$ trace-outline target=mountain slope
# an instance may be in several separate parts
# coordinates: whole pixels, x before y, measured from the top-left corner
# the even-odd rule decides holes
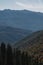
[[[31,35],[26,37],[26,38],[23,39],[18,42],[16,42],[18,43],[14,45],[17,46],[19,49],[19,47],[22,48],[20,47],[25,48],[28,46],[29,46],[39,43],[43,42],[43,30],[41,31],[35,32],[31,34]]]
[[[34,31],[41,30],[43,30],[43,13],[38,12],[34,12],[26,10],[2,10],[4,11],[0,11],[0,25],[9,26],[16,27],[17,28],[28,29],[29,30],[30,29]]]
[[[26,36],[30,34],[31,33],[30,29],[29,31],[27,30],[16,28],[6,26],[2,27],[4,26],[0,26],[0,43],[3,42],[7,43],[14,44],[14,42],[16,42],[22,39]]]
[[[33,33],[29,36],[20,41],[13,46],[15,47],[22,50],[22,51],[25,50],[23,51],[28,51],[29,55],[30,54],[42,55],[43,57],[43,30],[41,31],[35,32]]]
[[[41,61],[43,64],[43,30],[41,31],[35,32],[33,33],[29,36],[23,39],[14,45],[14,47],[15,47],[21,50],[21,51],[28,52],[28,54],[32,56],[33,58],[37,58],[38,56],[38,61],[42,60]]]

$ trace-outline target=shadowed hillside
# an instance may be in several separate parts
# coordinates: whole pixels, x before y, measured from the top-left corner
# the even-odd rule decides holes
[[[0,43],[3,42],[7,43],[14,44],[14,42],[16,42],[22,39],[26,36],[30,34],[32,32],[27,30],[16,28],[5,26],[0,26]]]
[[[11,45],[7,44],[7,48],[5,44],[6,43],[1,43],[0,50],[0,65],[43,65],[43,56],[41,55],[37,56],[39,55],[35,55],[37,54],[35,53],[32,55],[27,52],[28,51],[24,52],[26,51],[20,52],[22,51],[17,48],[14,48],[12,49]],[[42,52],[42,51],[41,50],[41,52]]]
[[[37,56],[42,56],[43,58],[43,30],[41,31],[35,32],[33,33],[29,36],[23,39],[14,45],[16,47],[22,50],[22,51],[25,50],[23,51],[28,51],[28,53],[32,55],[35,54],[36,56],[39,55]]]

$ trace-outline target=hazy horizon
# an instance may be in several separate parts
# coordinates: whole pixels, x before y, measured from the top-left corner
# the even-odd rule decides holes
[[[43,0],[0,0],[0,10],[8,9],[15,10],[24,10],[24,9],[37,12],[43,12]]]

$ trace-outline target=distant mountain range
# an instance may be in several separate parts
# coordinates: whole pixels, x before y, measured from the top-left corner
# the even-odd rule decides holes
[[[9,43],[13,45],[14,43],[22,39],[28,35],[29,35],[33,32],[29,30],[30,31],[18,28],[16,28],[5,26],[0,26],[0,43],[3,42],[7,43],[5,44]]]
[[[30,30],[36,31],[39,30],[43,30],[43,13],[38,12],[34,12],[26,10],[11,10],[7,9],[9,10],[2,10],[4,11],[0,10],[0,26],[8,26],[18,28]]]
[[[13,46],[11,47],[16,47],[17,48],[22,50],[20,51],[28,51],[29,54],[34,54],[32,55],[36,54],[35,55],[39,57],[40,55],[43,57],[43,13],[38,12],[34,12],[25,10],[11,10],[7,9],[9,10],[2,10],[4,11],[0,10],[0,43],[3,42],[7,43],[5,44],[9,43]],[[40,30],[40,31],[39,32],[39,30]],[[36,31],[37,31],[37,32],[36,33]],[[39,56],[38,56],[38,55],[39,55]]]
[[[21,51],[25,51],[29,53],[29,55],[32,55],[32,57],[35,56],[35,58],[38,60],[41,59],[43,60],[43,13],[40,13],[40,12],[32,12],[32,11],[28,11],[28,10],[10,10],[8,9],[8,10],[3,10],[4,11],[0,10],[0,44],[1,42],[5,42],[7,44],[7,43],[10,43],[11,45],[14,48],[14,47],[21,50]],[[35,61],[35,59],[33,59],[36,63],[37,61]],[[41,30],[39,31],[39,30]],[[40,58],[38,59],[38,58]],[[37,57],[38,57],[38,58]],[[42,62],[43,62],[43,61]]]

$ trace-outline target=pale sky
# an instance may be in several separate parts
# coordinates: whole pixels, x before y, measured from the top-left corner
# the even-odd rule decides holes
[[[16,5],[16,0],[0,0],[0,10],[7,9],[16,9],[15,3]]]
[[[42,12],[43,12],[43,0],[0,0],[0,10],[7,9],[20,10],[24,9],[33,11]]]

